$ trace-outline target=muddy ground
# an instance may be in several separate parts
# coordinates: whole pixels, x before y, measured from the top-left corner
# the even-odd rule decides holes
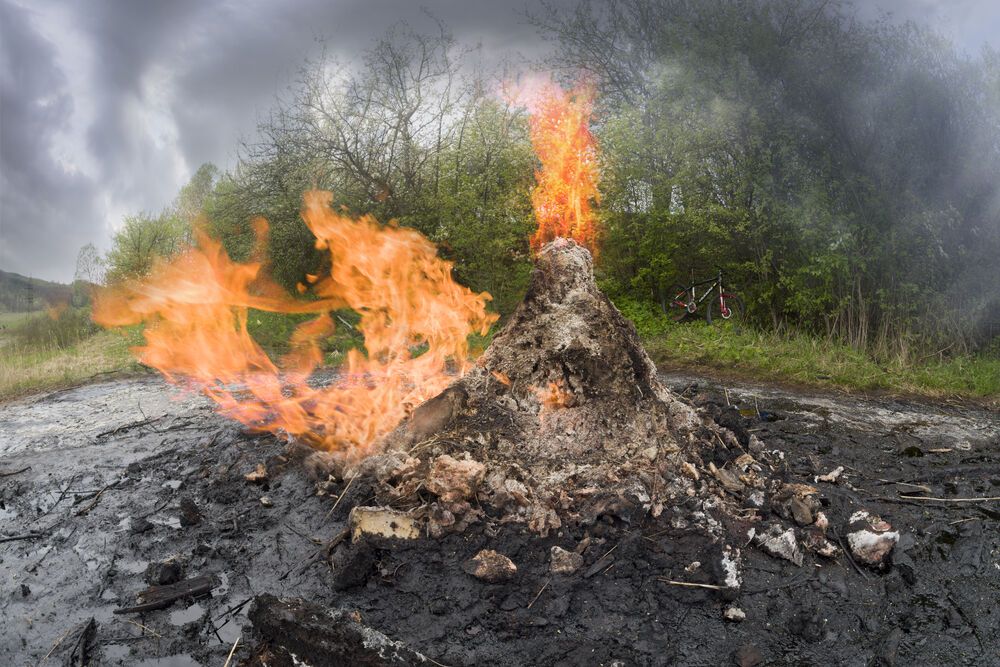
[[[818,483],[833,526],[862,506],[882,516],[903,534],[891,568],[883,573],[857,567],[842,555],[831,561],[809,554],[801,568],[747,546],[742,592],[730,602],[717,591],[673,586],[658,579],[711,580],[711,574],[686,570],[702,546],[686,542],[657,523],[597,526],[578,574],[554,577],[548,572],[550,546],[574,547],[583,535],[570,530],[539,541],[517,525],[482,522],[462,535],[374,550],[370,565],[354,578],[333,577],[318,545],[343,530],[350,507],[371,500],[370,487],[352,485],[332,512],[343,483],[321,496],[294,458],[282,463],[285,446],[273,437],[252,435],[212,413],[204,399],[178,394],[153,377],[90,385],[0,406],[0,647],[0,665],[62,664],[72,650],[79,624],[95,618],[94,665],[222,665],[238,636],[237,659],[247,659],[253,642],[245,601],[260,593],[299,597],[359,613],[362,621],[445,665],[724,665],[740,659],[773,665],[1000,664],[1000,502],[934,502],[900,499],[901,494],[951,499],[1000,496],[1000,416],[978,407],[794,393],[760,385],[722,386],[683,375],[665,375],[665,383],[691,397],[707,391],[712,401],[740,406],[745,423],[768,447],[781,450],[800,481],[845,465],[837,484]],[[215,574],[219,582],[210,597],[140,614],[115,614],[114,610],[134,604],[148,565],[178,555],[186,576]],[[483,547],[508,555],[519,567],[513,582],[489,585],[467,575],[460,564]],[[270,463],[270,482],[256,486],[243,479],[259,463]],[[723,611],[733,603],[747,614],[743,622],[724,621]]]

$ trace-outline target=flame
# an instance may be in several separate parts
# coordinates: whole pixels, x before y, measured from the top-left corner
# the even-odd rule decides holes
[[[553,82],[535,82],[521,92],[521,98],[528,97],[530,138],[535,152],[541,163],[541,169],[536,172],[536,186],[531,196],[538,227],[530,242],[535,250],[558,236],[572,238],[597,255],[598,230],[590,202],[599,200],[597,185],[599,178],[596,141],[589,128],[594,95],[592,87],[582,85],[568,92]]]
[[[435,245],[414,230],[380,225],[370,216],[354,219],[331,210],[332,194],[315,190],[304,195],[303,219],[317,239],[317,248],[328,250],[332,266],[329,277],[309,276],[315,301],[294,300],[261,273],[263,260],[233,263],[219,242],[198,232],[196,246],[170,261],[159,262],[147,279],[101,290],[94,304],[94,320],[107,327],[145,323],[146,345],[133,349],[143,363],[159,369],[169,381],[200,390],[217,403],[221,412],[257,430],[286,433],[322,449],[367,453],[378,437],[392,429],[415,406],[440,392],[469,366],[467,336],[476,330],[484,335],[497,316],[486,312],[487,293],[476,294],[452,281],[451,264],[437,257]],[[336,381],[322,388],[306,382],[323,359],[319,341],[335,331],[330,310],[349,307],[360,315],[359,331],[364,335],[366,353],[351,349]],[[247,332],[248,308],[283,313],[318,313],[299,326],[291,337],[291,352],[275,363]],[[266,231],[266,221],[256,220],[259,243]]]
[[[543,413],[548,410],[570,407],[574,401],[574,394],[566,388],[562,380],[549,381],[545,388],[535,387],[534,390],[542,408]]]

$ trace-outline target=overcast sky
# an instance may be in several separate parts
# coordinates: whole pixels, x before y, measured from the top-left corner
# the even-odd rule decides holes
[[[481,44],[486,55],[535,57],[549,48],[521,18],[527,0],[236,0],[86,1],[0,0],[0,269],[61,281],[71,281],[78,248],[91,241],[104,250],[125,213],[162,210],[202,162],[231,168],[238,139],[253,132],[257,114],[266,112],[275,97],[291,82],[298,67],[326,41],[327,49],[348,56],[365,48],[392,24],[404,19],[420,24],[422,6],[446,22],[461,43]],[[931,23],[965,50],[976,53],[984,43],[1000,46],[1000,0],[874,0],[862,3],[864,17],[887,11],[896,19]]]

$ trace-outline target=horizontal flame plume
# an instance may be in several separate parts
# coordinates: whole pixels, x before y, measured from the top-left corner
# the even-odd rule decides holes
[[[599,178],[596,141],[589,128],[594,94],[590,87],[584,85],[568,92],[550,81],[536,86],[528,94],[530,138],[535,152],[541,163],[541,169],[536,172],[536,186],[531,196],[538,227],[531,240],[531,246],[536,251],[544,244],[558,237],[572,238],[586,247],[596,256],[598,243],[598,230],[590,202],[600,200],[597,186]]]
[[[443,390],[469,363],[467,337],[472,331],[485,334],[497,316],[486,312],[487,293],[476,294],[452,281],[450,263],[438,258],[435,246],[415,230],[380,225],[370,216],[354,219],[331,210],[332,194],[314,190],[305,194],[302,218],[317,238],[317,248],[328,250],[332,268],[328,278],[310,277],[317,300],[302,301],[291,298],[261,273],[263,261],[232,262],[218,241],[197,233],[197,246],[169,261],[158,263],[147,279],[101,290],[94,304],[94,320],[107,327],[145,323],[145,345],[134,349],[141,361],[161,371],[169,381],[200,390],[217,403],[221,412],[257,430],[286,433],[322,449],[367,453],[378,437],[392,429],[412,408]],[[315,387],[306,382],[323,359],[319,341],[335,331],[329,310],[348,307],[360,314],[359,330],[364,336],[366,353],[351,349],[337,381],[327,387]],[[248,308],[283,313],[315,312],[318,316],[300,325],[291,336],[291,351],[276,364],[247,333]],[[260,248],[267,226],[261,218],[256,221]]]

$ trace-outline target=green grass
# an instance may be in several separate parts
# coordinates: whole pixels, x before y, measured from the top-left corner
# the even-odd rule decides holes
[[[1000,399],[1000,356],[963,356],[943,359],[905,360],[901,358],[878,359],[863,351],[834,341],[802,334],[785,335],[758,331],[747,327],[737,328],[728,323],[709,325],[700,321],[676,324],[664,319],[666,323],[643,332],[647,349],[658,364],[695,368],[708,368],[746,377],[864,391],[877,390],[939,397],[948,396],[974,397],[994,401]]]
[[[0,312],[0,327],[10,328],[32,318],[44,315],[44,311],[38,310],[25,312]]]

